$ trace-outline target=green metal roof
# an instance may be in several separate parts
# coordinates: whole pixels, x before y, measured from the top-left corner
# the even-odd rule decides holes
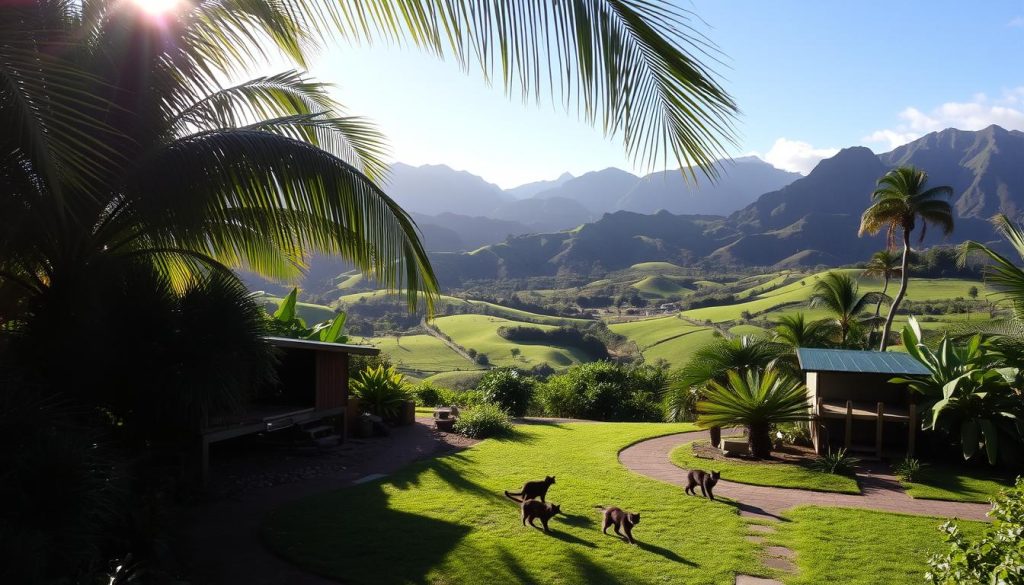
[[[930,373],[924,365],[908,354],[897,352],[890,352],[805,348],[798,348],[797,353],[801,369],[805,371],[820,371],[908,375],[926,375]]]

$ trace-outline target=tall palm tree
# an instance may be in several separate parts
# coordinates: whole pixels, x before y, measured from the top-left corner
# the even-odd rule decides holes
[[[882,332],[880,351],[886,350],[893,320],[900,304],[905,296],[908,282],[908,270],[911,234],[920,220],[921,226],[919,242],[923,241],[929,224],[937,226],[946,236],[953,231],[954,223],[952,209],[947,199],[953,195],[953,189],[948,186],[927,187],[927,172],[910,166],[904,166],[890,171],[879,180],[876,189],[872,194],[872,204],[862,214],[859,235],[876,234],[884,228],[887,233],[887,245],[890,250],[895,249],[897,231],[901,232],[903,245],[900,288],[889,309]]]
[[[730,372],[738,372],[742,374],[752,370],[763,370],[775,365],[788,368],[789,347],[765,338],[744,336],[736,338],[716,340],[698,349],[682,368],[674,373],[670,387],[672,394],[699,398],[711,382],[725,383]],[[711,426],[712,445],[718,446],[721,434],[720,426]]]
[[[752,369],[742,374],[735,371],[728,372],[726,383],[711,381],[701,401],[697,403],[697,424],[705,428],[732,425],[742,425],[747,427],[749,451],[755,458],[767,458],[771,456],[772,443],[770,429],[772,424],[806,421],[810,419],[807,399],[806,388],[803,383],[774,369],[770,368],[763,371]]]
[[[883,278],[883,286],[882,295],[886,294],[891,279],[901,272],[901,258],[889,249],[885,249],[873,254],[862,274],[863,276],[879,278]],[[880,312],[881,302],[876,304],[875,316],[879,316]]]
[[[311,54],[332,35],[355,42],[398,41],[478,67],[527,99],[549,92],[610,135],[622,135],[628,155],[653,165],[669,154],[692,174],[697,166],[712,174],[732,135],[733,102],[698,58],[709,57],[707,41],[689,26],[687,13],[662,2],[600,0],[504,2],[490,1],[409,3],[398,0],[181,0],[177,2],[86,0],[80,3],[33,0],[0,5],[0,121],[7,130],[0,138],[0,192],[4,194],[0,248],[0,299],[11,299],[0,310],[2,320],[46,289],[85,279],[98,256],[148,257],[180,286],[198,272],[241,266],[278,279],[296,276],[312,252],[339,254],[390,288],[405,288],[410,305],[438,287],[413,221],[383,191],[386,145],[377,130],[363,119],[347,115],[325,86],[294,70],[246,81],[244,75],[276,56],[303,70]]]
[[[804,314],[800,312],[795,314],[782,316],[776,323],[774,340],[785,344],[793,348],[807,347],[811,348],[828,346],[832,330],[831,324],[824,320],[814,321],[807,321]]]
[[[831,314],[830,321],[838,337],[837,341],[842,346],[847,346],[851,341],[850,333],[863,324],[871,322],[872,318],[862,316],[871,303],[886,302],[890,298],[882,293],[874,292],[860,294],[858,282],[845,272],[832,271],[827,273],[815,283],[810,301],[811,307],[823,307]]]

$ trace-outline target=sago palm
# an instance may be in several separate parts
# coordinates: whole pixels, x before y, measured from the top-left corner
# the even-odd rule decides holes
[[[893,319],[907,291],[911,232],[921,223],[919,241],[923,241],[929,224],[937,226],[946,236],[953,231],[954,223],[952,208],[947,200],[953,195],[953,189],[948,186],[927,187],[928,176],[925,171],[909,166],[905,166],[890,171],[878,180],[877,188],[872,194],[872,204],[862,214],[859,235],[876,234],[884,229],[887,234],[887,245],[890,250],[895,249],[897,232],[901,234],[903,246],[900,287],[891,305],[883,327],[880,350],[884,351],[887,347]]]
[[[770,432],[772,424],[804,421],[809,420],[809,414],[806,389],[803,383],[773,368],[762,371],[750,369],[744,374],[734,371],[728,372],[725,384],[715,381],[710,383],[704,393],[702,400],[697,403],[697,424],[703,428],[740,425],[747,427],[749,450],[754,457],[767,458],[771,456],[772,443]]]
[[[650,165],[670,155],[686,168],[701,167],[712,175],[730,137],[735,105],[702,62],[710,45],[688,25],[688,14],[666,3],[635,0],[408,2],[401,0],[184,0],[154,3],[146,0],[29,1],[0,4],[0,194],[0,301],[0,321],[9,321],[46,287],[65,288],[64,301],[78,296],[97,256],[147,257],[180,286],[200,272],[240,266],[277,279],[294,277],[314,251],[340,255],[390,288],[405,288],[410,305],[438,288],[413,222],[383,191],[386,147],[380,134],[366,121],[346,114],[325,86],[294,70],[250,80],[244,76],[276,58],[304,70],[310,54],[333,35],[362,44],[376,41],[408,43],[468,66],[474,64],[525,99],[549,93],[609,134],[622,136],[629,156]]]
[[[859,285],[855,279],[845,272],[832,271],[825,274],[815,283],[810,301],[810,306],[823,308],[830,313],[829,320],[837,335],[837,341],[842,347],[851,344],[851,332],[856,331],[860,325],[870,322],[873,317],[862,315],[871,304],[888,301],[888,296],[878,292],[859,293]]]
[[[694,398],[698,399],[712,381],[725,382],[730,371],[745,372],[753,370],[762,370],[776,365],[787,368],[792,367],[791,352],[787,346],[765,338],[744,336],[739,338],[719,339],[700,347],[682,368],[673,373],[669,394],[678,404],[668,406],[677,410],[693,404]],[[719,446],[721,428],[713,425],[710,429],[713,446]],[[676,419],[685,418],[676,411]]]

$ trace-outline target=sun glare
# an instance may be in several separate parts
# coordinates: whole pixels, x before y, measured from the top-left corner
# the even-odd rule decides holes
[[[137,7],[147,14],[153,16],[163,16],[172,12],[181,5],[182,0],[131,0]]]

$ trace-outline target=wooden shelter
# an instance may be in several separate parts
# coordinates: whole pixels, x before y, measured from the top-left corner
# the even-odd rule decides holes
[[[276,337],[266,338],[278,351],[279,362],[277,366],[278,382],[274,385],[255,389],[250,401],[241,411],[203,421],[200,432],[202,482],[206,481],[209,463],[209,447],[212,443],[258,433],[269,433],[290,429],[313,440],[326,435],[346,436],[345,413],[349,400],[349,360],[351,355],[377,355],[379,350],[371,346],[340,344]]]
[[[811,432],[815,450],[820,454],[841,448],[879,458],[886,456],[913,456],[919,424],[914,397],[906,385],[889,382],[891,378],[928,375],[929,371],[913,357],[905,353],[848,350],[799,348],[797,352],[801,369],[805,372],[807,389],[813,413]]]

